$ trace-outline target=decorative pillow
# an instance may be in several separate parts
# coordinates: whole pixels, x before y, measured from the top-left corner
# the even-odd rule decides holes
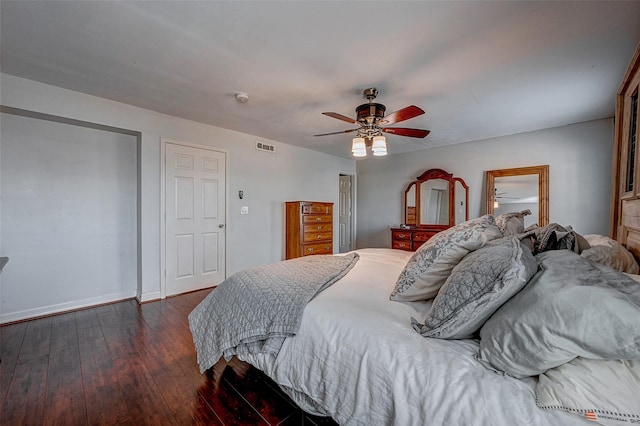
[[[538,269],[538,263],[526,246],[522,246],[516,237],[505,237],[490,242],[483,247],[465,256],[453,270],[438,293],[423,325],[412,318],[413,329],[425,337],[434,337],[442,339],[469,339],[499,307],[523,288]]]
[[[604,425],[640,424],[640,360],[594,360],[578,357],[570,362],[549,370],[539,376],[539,380],[536,390],[536,403],[539,408],[564,410],[581,416]]]
[[[640,269],[632,253],[627,250],[623,245],[607,236],[595,234],[584,235],[585,240],[589,243],[591,247],[583,251],[581,255],[591,260],[591,261],[605,265],[622,272],[633,274],[638,274]]]
[[[415,330],[423,336],[447,339],[457,339],[470,338],[499,307],[524,287],[537,270],[538,265],[530,250],[515,237],[507,237],[489,242],[483,247],[465,256],[452,272],[438,293],[426,318],[424,326],[412,318],[412,323]]]
[[[502,214],[495,217],[495,221],[496,225],[500,230],[504,236],[507,236],[521,234],[525,232],[524,221],[524,216],[531,215],[531,211],[528,209],[519,212],[515,212]]]
[[[489,241],[502,237],[501,232],[495,225],[493,216],[489,215],[484,216],[464,222],[439,233],[433,236],[414,253],[399,276],[394,289],[390,296],[390,300],[405,301],[427,300],[435,297],[439,289],[444,283],[453,268],[466,254],[483,246]]]
[[[569,250],[557,250],[540,253],[536,257],[541,269],[522,290],[497,310],[480,330],[480,359],[489,363],[496,369],[518,378],[537,375],[570,361],[578,356],[594,359],[640,359],[640,285],[625,275],[605,266],[594,263]]]

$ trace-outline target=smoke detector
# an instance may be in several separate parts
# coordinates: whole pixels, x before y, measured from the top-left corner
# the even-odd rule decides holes
[[[237,101],[241,103],[246,103],[247,101],[248,103],[249,97],[248,93],[244,92],[240,92],[235,95]]]

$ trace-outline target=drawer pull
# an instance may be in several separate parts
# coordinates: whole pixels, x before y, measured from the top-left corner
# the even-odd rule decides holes
[[[401,243],[400,242],[399,247],[403,247],[404,248],[405,247],[405,243]]]
[[[318,234],[316,238],[319,240],[320,239],[322,239],[322,234]]]
[[[405,238],[406,236],[406,234],[401,233],[397,235],[399,236],[397,237],[401,238]]]
[[[316,220],[317,222],[318,220],[318,222],[322,220],[322,218],[321,217],[317,217]]]
[[[309,247],[311,248],[307,248],[307,251],[311,253],[313,252],[313,248]]]
[[[325,246],[325,250],[329,250],[330,248],[330,246]]]
[[[317,226],[317,230],[321,230],[322,228],[322,226]]]

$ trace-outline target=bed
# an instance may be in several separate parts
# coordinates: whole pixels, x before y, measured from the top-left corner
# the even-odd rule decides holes
[[[290,330],[278,323],[272,331],[261,329],[244,345],[238,343],[247,338],[246,332],[228,344],[211,337],[218,331],[232,332],[239,316],[224,317],[222,305],[231,305],[259,323],[272,322],[253,317],[258,310],[240,294],[235,301],[215,299],[227,288],[227,298],[239,292],[222,283],[188,316],[202,372],[222,358],[236,356],[266,373],[305,411],[330,417],[344,425],[535,425],[640,424],[640,361],[640,286],[632,277],[603,264],[611,250],[591,250],[589,242],[570,228],[554,224],[543,229],[512,232],[517,215],[499,220],[487,214],[441,233],[415,253],[389,249],[362,249],[344,256],[311,256],[317,258],[349,258],[339,271],[330,273],[303,294],[300,311]],[[260,267],[249,272],[257,281],[270,274]],[[637,264],[631,255],[629,270],[637,274]],[[278,268],[293,261],[277,262]],[[288,299],[279,293],[274,300]]]

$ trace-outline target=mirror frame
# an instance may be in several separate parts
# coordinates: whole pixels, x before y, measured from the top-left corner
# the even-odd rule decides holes
[[[538,203],[539,213],[538,212],[539,221],[538,226],[544,226],[549,224],[549,165],[544,165],[540,166],[533,166],[507,169],[491,170],[486,172],[486,214],[494,214],[494,196],[495,178],[502,177],[530,175],[538,175]]]
[[[460,183],[465,193],[464,200],[465,198],[465,220],[468,220],[469,212],[469,187],[462,178],[454,176],[442,169],[428,169],[408,185],[405,191],[405,202],[404,206],[405,218],[405,223],[407,218],[407,195],[413,185],[415,184],[416,221],[414,226],[417,228],[422,228],[443,230],[455,225],[455,186],[456,182]],[[448,224],[439,224],[421,223],[420,194],[421,184],[431,179],[441,179],[447,181],[449,190],[449,202],[448,204],[449,218]]]
[[[407,187],[404,194],[404,224],[411,226],[417,226],[417,206],[413,205],[414,209],[413,216],[414,216],[413,221],[409,220],[408,200],[408,196],[412,188],[414,191],[414,203],[417,196],[417,181],[412,181]]]
[[[453,195],[454,193],[453,200],[454,204],[453,211],[453,222],[452,226],[456,225],[455,214],[455,208],[456,208],[455,204],[456,200],[455,197],[456,191],[455,184],[460,183],[462,187],[465,192],[465,217],[464,221],[468,220],[469,216],[469,187],[463,179],[459,177],[453,177]]]

